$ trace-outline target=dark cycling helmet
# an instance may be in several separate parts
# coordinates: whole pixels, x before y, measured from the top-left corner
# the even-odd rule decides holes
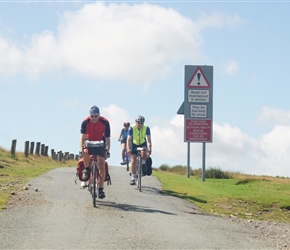
[[[145,123],[143,122],[145,122],[145,118],[142,116],[140,115],[136,117],[135,120],[137,122]]]
[[[98,114],[99,116],[100,112],[98,107],[94,105],[94,106],[91,107],[90,111],[90,115],[94,114]]]
[[[124,122],[124,124],[123,124],[125,127],[129,127],[130,125],[130,123],[128,122]]]

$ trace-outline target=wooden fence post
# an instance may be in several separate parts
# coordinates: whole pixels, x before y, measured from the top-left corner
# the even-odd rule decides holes
[[[36,147],[35,154],[39,156],[40,152],[40,146],[41,142],[37,142],[36,145]]]
[[[54,159],[55,152],[54,149],[51,149],[51,158]]]
[[[69,152],[65,152],[64,159],[66,162],[68,160]]]
[[[30,145],[30,153],[28,154],[33,155],[34,147],[34,142],[31,142]]]
[[[12,139],[11,151],[11,155],[15,156],[16,146],[17,141],[15,138],[13,141]]]
[[[58,161],[61,161],[63,157],[62,151],[59,151],[58,154]]]
[[[41,144],[41,155],[44,156],[44,150],[45,144]]]
[[[29,141],[25,141],[25,145],[24,152],[25,157],[28,157],[29,149]]]
[[[65,152],[64,154],[60,151],[56,153],[53,148],[52,150],[51,148],[51,157],[52,159],[60,161],[64,159],[65,160],[73,160],[73,159],[77,160],[79,159],[79,155],[70,154],[69,152]],[[39,156],[40,154],[44,156],[48,156],[48,151],[49,147],[44,144],[41,144],[41,142],[37,142],[36,145],[35,150],[35,154]],[[24,153],[25,157],[28,157],[29,154],[33,155],[34,147],[35,146],[35,142],[33,142],[25,141]],[[12,141],[11,148],[11,152],[10,150],[11,155],[15,156],[16,150],[17,139],[13,139]],[[29,146],[30,143],[30,148]]]

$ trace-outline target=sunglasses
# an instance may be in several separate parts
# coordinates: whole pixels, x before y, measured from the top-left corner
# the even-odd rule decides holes
[[[124,127],[128,127],[130,126],[126,126]]]
[[[142,122],[138,122],[138,124],[144,124]]]
[[[97,115],[92,115],[89,117],[94,118],[100,117]]]

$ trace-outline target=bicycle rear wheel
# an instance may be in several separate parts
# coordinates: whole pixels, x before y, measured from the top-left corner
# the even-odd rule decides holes
[[[126,163],[127,167],[127,171],[129,171],[129,161],[127,159]]]
[[[93,177],[92,186],[92,193],[93,205],[95,208],[96,204],[97,192],[96,187],[97,189],[96,184],[97,184],[96,181],[97,176],[96,171],[97,173],[97,168],[96,163],[93,163],[92,168],[92,170],[93,174],[92,172]]]
[[[125,158],[126,166],[127,166],[126,170],[129,171],[129,167],[130,159],[126,151],[125,153]]]

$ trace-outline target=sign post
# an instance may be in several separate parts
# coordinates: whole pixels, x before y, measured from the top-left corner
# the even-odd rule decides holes
[[[184,82],[185,86],[184,91],[184,101],[177,113],[180,114],[184,114],[184,141],[188,143],[188,151],[189,153],[190,143],[192,142],[199,143],[203,143],[203,181],[205,181],[205,143],[211,143],[213,140],[212,136],[213,132],[213,66],[203,66],[185,65],[185,75]],[[188,152],[188,178],[189,176],[189,158],[190,156]]]

